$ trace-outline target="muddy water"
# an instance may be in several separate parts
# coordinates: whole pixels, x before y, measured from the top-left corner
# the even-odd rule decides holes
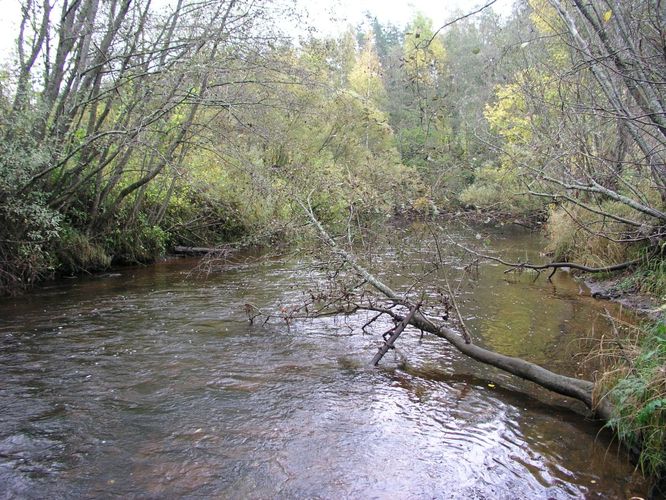
[[[318,279],[304,257],[234,263],[206,279],[188,276],[194,260],[169,261],[151,267],[121,270],[119,275],[69,280],[46,286],[24,297],[0,301],[0,498],[69,498],[92,497],[167,498],[181,497],[264,498],[626,498],[645,495],[646,485],[601,427],[581,417],[582,407],[458,356],[434,337],[405,332],[397,353],[389,353],[378,370],[366,367],[378,344],[378,336],[358,333],[366,317],[295,322],[289,329],[281,322],[249,325],[242,307],[247,303],[273,308],[300,301],[300,291]],[[578,372],[577,339],[609,327],[599,316],[605,306],[585,297],[579,285],[562,272],[551,283],[529,277],[508,278],[499,266],[481,265],[478,280],[460,284],[460,306],[477,341],[509,354],[522,356],[567,373]],[[507,231],[459,230],[454,237],[484,243],[510,258],[534,257],[541,242],[532,235]],[[450,256],[451,278],[456,287],[468,257]],[[374,262],[405,261],[399,250],[376,254]],[[397,287],[409,284],[404,268],[389,277]],[[425,244],[408,256],[421,262],[433,246]],[[424,288],[433,292],[442,276],[431,275]]]

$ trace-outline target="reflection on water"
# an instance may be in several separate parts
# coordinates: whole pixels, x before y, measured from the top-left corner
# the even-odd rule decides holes
[[[194,261],[171,261],[150,268],[122,270],[122,276],[78,280],[52,285],[25,297],[0,301],[0,421],[0,480],[4,497],[83,497],[112,495],[148,498],[206,496],[229,498],[606,498],[645,494],[645,486],[624,456],[612,446],[608,435],[570,409],[578,407],[501,373],[465,360],[433,336],[403,335],[398,346],[405,363],[390,352],[377,370],[366,367],[378,343],[378,336],[354,334],[331,318],[285,325],[247,325],[243,304],[271,305],[298,300],[299,284],[309,280],[304,263],[291,259],[236,266],[207,279],[185,278]],[[578,285],[562,274],[553,284],[521,278],[509,283],[500,267],[482,265],[480,282],[463,286],[461,304],[471,329],[489,346],[512,355],[521,355],[571,373],[577,369],[571,360],[572,343],[599,313],[594,303],[578,296]],[[531,236],[494,234],[499,250],[523,254],[536,243]],[[365,318],[351,318],[358,328]]]

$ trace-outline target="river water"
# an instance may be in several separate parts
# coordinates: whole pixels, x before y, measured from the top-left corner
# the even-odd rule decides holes
[[[197,262],[191,259],[170,260],[150,267],[122,269],[116,274],[66,280],[46,285],[25,296],[0,300],[0,498],[77,498],[86,497],[171,498],[180,497],[261,498],[627,498],[646,495],[647,485],[601,426],[585,419],[582,406],[462,357],[437,338],[407,330],[376,370],[367,366],[380,342],[381,324],[371,336],[358,331],[368,317],[333,318],[249,324],[244,309],[246,302],[273,310],[302,301],[302,291],[321,280],[308,257],[236,259],[207,277],[189,273]],[[529,276],[508,277],[500,266],[481,264],[478,279],[460,284],[458,304],[476,341],[507,354],[521,356],[571,375],[581,371],[575,354],[581,338],[602,334],[609,327],[601,315],[611,305],[586,298],[584,288],[564,273],[558,273],[552,283]],[[539,237],[506,229],[456,230],[454,235],[458,240],[486,244],[506,257],[538,259]],[[415,250],[379,250],[373,259],[376,268],[417,256],[416,263],[384,274],[396,287],[406,286],[434,245],[419,236]],[[455,287],[470,257],[448,248],[449,278]],[[431,273],[422,288],[430,293],[442,285],[440,273]]]

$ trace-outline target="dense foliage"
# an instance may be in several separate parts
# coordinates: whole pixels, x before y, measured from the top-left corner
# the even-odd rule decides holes
[[[400,162],[393,131],[388,123],[377,56],[371,46],[359,51],[353,39],[305,41],[298,49],[275,27],[274,16],[294,16],[280,4],[237,1],[180,2],[165,12],[152,9],[149,3],[87,0],[82,2],[24,3],[15,63],[3,75],[0,90],[0,216],[2,231],[0,243],[0,291],[11,291],[59,271],[66,272],[104,268],[114,261],[147,261],[174,244],[209,246],[242,238],[271,238],[282,232],[293,216],[293,197],[315,191],[319,209],[333,217],[360,218],[407,204],[417,184],[415,174]]]

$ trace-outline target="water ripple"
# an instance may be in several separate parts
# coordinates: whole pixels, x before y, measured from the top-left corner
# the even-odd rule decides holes
[[[300,300],[299,286],[312,278],[298,263],[244,264],[204,280],[182,281],[186,261],[132,271],[132,280],[83,279],[63,290],[55,286],[24,300],[0,301],[0,404],[3,409],[0,431],[0,478],[6,498],[119,496],[131,498],[193,497],[256,498],[537,498],[623,497],[645,486],[632,478],[632,467],[621,457],[606,452],[609,437],[571,411],[554,405],[542,393],[495,371],[470,363],[432,336],[409,329],[402,335],[397,351],[389,353],[378,370],[366,365],[380,343],[378,333],[390,323],[377,324],[376,335],[362,335],[358,329],[368,318],[358,314],[337,322],[331,318],[285,324],[248,325],[242,307],[248,301],[267,308]],[[528,349],[534,357],[564,332],[559,326],[539,331],[531,345],[517,337],[498,335],[471,302],[480,298],[470,295],[468,305],[474,327],[484,332],[483,342],[509,349]],[[517,325],[537,326],[525,306],[508,296]],[[561,319],[571,314],[571,301],[557,309]],[[492,286],[505,287],[501,279]]]

